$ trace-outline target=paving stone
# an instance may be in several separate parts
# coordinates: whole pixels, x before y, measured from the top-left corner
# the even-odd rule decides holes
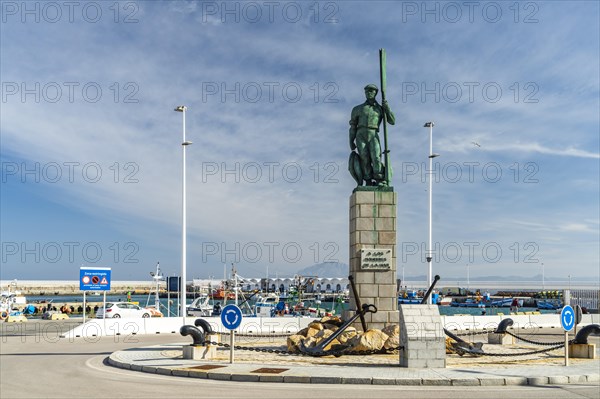
[[[397,378],[396,381],[396,385],[421,385],[422,381],[420,378]]]
[[[548,383],[552,385],[557,385],[568,384],[569,382],[569,377],[567,376],[551,376],[549,377],[548,378]]]
[[[453,378],[450,383],[454,386],[478,386],[481,384],[480,383],[479,379],[475,378]]]
[[[506,377],[505,380],[505,385],[528,385],[528,381],[527,377]]]
[[[569,382],[570,384],[579,383],[583,383],[587,382],[587,379],[585,375],[570,375],[569,377],[568,375]]]
[[[288,375],[284,376],[284,382],[287,383],[311,383],[311,377],[309,376],[291,375]]]
[[[188,373],[189,377],[195,378],[206,379],[209,377],[205,371],[195,370],[189,370]]]
[[[311,376],[310,378],[310,382],[314,384],[340,384],[342,381],[342,377],[338,377],[332,376],[333,377],[323,376]]]
[[[231,381],[255,382],[258,382],[260,379],[260,375],[258,374],[231,374]]]
[[[173,369],[172,371],[172,375],[174,376],[187,377],[189,376],[189,370],[179,369]]]
[[[498,386],[505,385],[505,379],[503,378],[480,378],[479,381],[481,386]]]
[[[223,380],[227,381],[231,380],[231,374],[225,373],[207,373],[207,377],[208,379],[219,380]]]
[[[527,380],[527,384],[530,385],[544,385],[548,384],[548,377],[544,377],[538,376],[540,377],[528,377]]]
[[[342,377],[341,383],[344,384],[357,384],[370,385],[372,382],[372,378],[368,377]]]
[[[172,370],[167,368],[159,367],[156,372],[157,374],[166,375],[172,375]]]
[[[375,385],[396,385],[396,379],[394,378],[384,378],[374,377],[372,380],[372,384]]]
[[[151,373],[155,373],[157,372],[157,368],[152,366],[143,366],[141,369],[142,372]]]
[[[284,376],[280,375],[259,375],[260,378],[259,379],[260,382],[276,382],[280,383],[284,382]]]
[[[423,378],[422,381],[422,385],[439,386],[448,386],[452,385],[452,381],[450,379],[434,378]]]

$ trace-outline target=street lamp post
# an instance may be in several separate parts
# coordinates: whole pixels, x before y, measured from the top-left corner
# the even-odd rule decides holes
[[[404,265],[402,265],[402,280],[401,278],[402,283],[400,284],[405,284],[406,286],[404,278]]]
[[[431,121],[424,124],[424,127],[429,128],[429,196],[429,239],[428,248],[427,252],[426,257],[428,264],[428,278],[427,287],[431,286],[432,282],[432,256],[433,252],[432,245],[432,193],[433,171],[433,158],[439,156],[439,154],[434,154],[432,144],[432,130],[435,123]],[[431,305],[432,301],[431,296],[430,295],[426,302]]]
[[[469,294],[470,278],[470,265],[468,264],[466,265],[467,271],[467,295]]]
[[[546,290],[545,289],[545,268],[544,263],[541,264],[542,268],[542,291]]]
[[[183,133],[182,148],[182,252],[181,275],[181,285],[180,290],[181,294],[180,307],[180,312],[183,318],[183,322],[185,325],[186,309],[186,266],[187,254],[186,243],[187,239],[186,234],[186,169],[186,147],[193,143],[186,140],[186,130],[185,115],[187,108],[185,105],[175,107],[174,111],[182,113],[183,120],[182,135]]]

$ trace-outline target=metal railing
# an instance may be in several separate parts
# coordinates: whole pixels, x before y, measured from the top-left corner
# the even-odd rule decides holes
[[[583,308],[584,307],[591,311],[597,311],[600,299],[600,290],[593,290],[575,289],[570,290],[570,302],[571,306],[578,305]]]

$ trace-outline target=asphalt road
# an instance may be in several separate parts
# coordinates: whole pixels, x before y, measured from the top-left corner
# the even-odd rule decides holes
[[[314,397],[321,398],[418,398],[436,399],[470,397],[475,398],[511,398],[538,397],[546,399],[559,398],[600,398],[600,390],[597,384],[532,387],[526,386],[486,387],[450,387],[343,385],[283,384],[229,382],[173,377],[135,372],[114,368],[106,364],[106,358],[112,351],[181,340],[178,335],[127,336],[71,340],[58,338],[59,333],[72,326],[63,322],[30,321],[20,329],[3,324],[0,330],[0,398],[142,398],[146,399],[159,398],[273,398],[282,399]]]

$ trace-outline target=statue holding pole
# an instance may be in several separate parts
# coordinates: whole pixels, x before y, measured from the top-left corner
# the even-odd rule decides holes
[[[384,49],[379,49],[380,65],[380,79],[382,100],[381,105],[375,100],[379,90],[375,84],[368,84],[364,89],[366,100],[363,104],[355,106],[351,113],[349,136],[351,152],[349,163],[349,170],[359,188],[364,185],[372,187],[369,189],[379,189],[390,186],[391,176],[391,166],[389,160],[389,155],[387,135],[387,123],[395,125],[395,117],[385,98],[386,80],[386,55]],[[379,131],[383,122],[384,148],[382,152]],[[384,154],[384,164],[380,157]]]

